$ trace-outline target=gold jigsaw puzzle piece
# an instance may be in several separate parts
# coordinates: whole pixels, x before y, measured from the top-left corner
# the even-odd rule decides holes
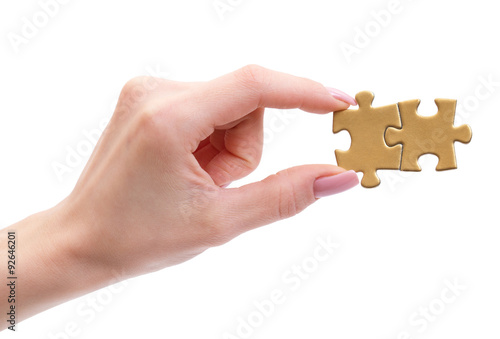
[[[438,112],[433,116],[422,116],[418,115],[417,110],[420,103],[419,99],[401,102],[398,104],[401,117],[402,129],[388,128],[385,134],[385,139],[388,145],[402,144],[403,149],[400,169],[404,171],[422,171],[418,163],[418,158],[424,154],[435,154],[439,159],[436,169],[438,171],[458,168],[457,167],[454,145],[455,140],[464,143],[469,143],[472,137],[472,132],[470,126],[466,125],[462,125],[458,127],[453,126],[454,122],[456,105],[456,100],[448,99],[436,99],[435,102],[438,108]]]
[[[384,137],[386,129],[391,126],[401,128],[401,122],[397,104],[373,108],[372,104],[374,97],[374,93],[367,91],[362,91],[355,96],[359,106],[359,110],[347,110],[334,112],[333,125],[333,132],[337,133],[345,129],[351,135],[351,145],[348,151],[335,150],[335,153],[338,165],[348,170],[352,170],[363,173],[363,177],[361,183],[363,187],[369,188],[379,186],[380,180],[377,174],[377,169],[399,169],[401,160],[401,145],[390,147],[386,144]]]

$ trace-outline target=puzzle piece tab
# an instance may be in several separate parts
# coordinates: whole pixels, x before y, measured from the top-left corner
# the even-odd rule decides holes
[[[402,124],[402,129],[388,128],[385,134],[385,139],[388,145],[393,145],[402,144],[403,149],[400,169],[404,171],[420,171],[421,169],[418,163],[418,158],[424,154],[435,154],[439,159],[436,169],[439,171],[457,168],[454,146],[454,142],[457,141],[464,143],[469,143],[472,137],[472,133],[471,129],[468,125],[464,125],[457,127],[453,126],[455,114],[456,100],[446,99],[436,99],[435,102],[438,108],[438,112],[433,116],[421,116],[416,112],[421,100],[416,99],[398,103]]]
[[[388,127],[394,127],[401,128],[401,123],[397,104],[373,108],[372,103],[374,98],[374,94],[368,91],[357,93],[356,98],[359,106],[359,110],[347,110],[334,112],[333,132],[337,133],[343,130],[348,131],[351,136],[351,146],[348,151],[335,150],[335,153],[338,165],[348,170],[353,170],[364,174],[363,178],[361,182],[362,186],[369,188],[379,186],[380,180],[376,173],[378,169],[400,169],[402,145],[396,145],[389,148],[384,139],[385,132]]]

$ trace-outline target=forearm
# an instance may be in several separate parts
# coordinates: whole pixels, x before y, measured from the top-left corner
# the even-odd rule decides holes
[[[3,314],[0,329],[5,329],[13,324],[8,322],[12,317],[7,314],[14,307],[16,324],[21,321],[57,305],[107,285],[110,274],[100,263],[90,261],[88,251],[89,236],[84,234],[85,226],[80,224],[79,219],[66,214],[63,209],[59,206],[54,208],[31,216],[7,228],[0,230],[0,297],[0,314]],[[15,236],[15,243],[11,242],[9,247],[9,233],[11,241]],[[15,259],[8,262],[15,255]]]

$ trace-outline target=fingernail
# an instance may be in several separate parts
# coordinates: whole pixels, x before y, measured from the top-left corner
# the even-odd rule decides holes
[[[351,105],[352,106],[357,106],[357,103],[355,99],[347,94],[337,89],[332,88],[330,87],[326,87],[326,88],[331,95],[335,98]]]
[[[354,187],[359,184],[359,180],[356,173],[352,170],[336,174],[336,175],[318,178],[314,183],[314,193],[316,198],[320,198],[340,193]]]

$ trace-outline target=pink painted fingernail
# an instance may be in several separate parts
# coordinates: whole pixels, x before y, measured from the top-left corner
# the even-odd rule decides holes
[[[344,172],[331,176],[323,177],[317,179],[314,183],[314,193],[316,198],[320,198],[340,193],[354,187],[359,184],[359,180],[356,174],[353,170],[348,171]]]
[[[326,88],[331,95],[336,99],[340,100],[351,105],[352,106],[357,106],[357,103],[355,99],[347,94],[337,89],[332,88],[330,87],[326,87]]]

